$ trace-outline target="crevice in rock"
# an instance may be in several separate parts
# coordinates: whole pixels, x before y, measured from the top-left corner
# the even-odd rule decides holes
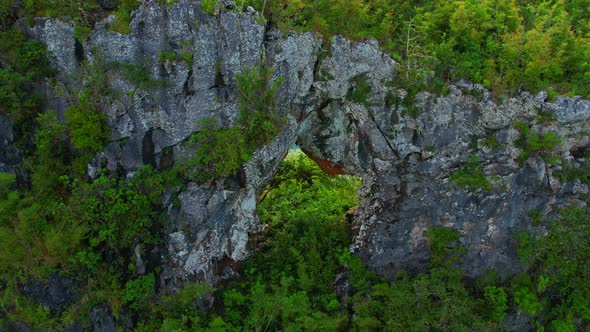
[[[370,112],[369,111],[369,116],[371,120],[374,124],[375,126],[383,137],[387,144],[390,149],[399,160],[400,158],[400,156],[396,149],[393,147],[388,137],[380,127],[377,122],[374,118],[374,115]]]
[[[189,66],[189,71],[186,79],[183,85],[183,92],[185,96],[190,96],[194,95],[194,91],[190,89],[190,82],[193,76],[193,70],[192,66]]]
[[[154,153],[155,149],[152,135],[154,130],[150,129],[145,135],[142,141],[142,158],[143,164],[147,165],[151,165],[153,168],[157,168],[156,162],[154,157]]]
[[[333,100],[329,98],[327,98],[320,103],[318,107],[311,111],[306,114],[305,115],[302,119],[298,119],[298,122],[303,123],[311,114],[316,113],[321,118],[323,114],[323,110],[328,107]]]
[[[83,44],[79,42],[77,38],[75,41],[74,47],[74,51],[75,57],[77,61],[77,66],[85,60],[85,54]]]

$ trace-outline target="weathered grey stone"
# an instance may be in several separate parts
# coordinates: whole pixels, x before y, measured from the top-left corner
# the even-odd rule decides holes
[[[577,96],[573,98],[567,97],[557,97],[555,102],[547,105],[548,108],[554,110],[554,114],[556,118],[559,122],[566,123],[573,123],[577,122],[580,123],[587,122],[590,118],[590,101],[582,99],[580,96]]]

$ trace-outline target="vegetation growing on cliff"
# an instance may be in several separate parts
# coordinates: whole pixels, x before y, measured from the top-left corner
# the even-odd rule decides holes
[[[35,120],[41,110],[42,96],[36,88],[36,82],[46,77],[51,77],[53,73],[47,57],[46,45],[36,40],[27,40],[21,31],[15,30],[10,30],[5,32],[0,32],[0,59],[4,65],[0,70],[0,112],[11,116],[16,132],[16,136],[20,139],[19,146],[27,150],[31,150],[31,143],[25,140],[33,135],[35,127]]]
[[[376,38],[403,67],[401,78],[406,78],[408,85],[422,85],[425,79],[431,88],[449,80],[468,78],[489,88],[499,95],[516,92],[521,89],[535,92],[544,89],[552,89],[560,93],[590,95],[590,65],[587,60],[590,55],[590,40],[587,35],[590,30],[590,10],[586,1],[538,0],[529,1],[499,0],[410,1],[406,0],[300,0],[296,1],[284,0],[267,1],[251,0],[246,2],[263,11],[273,25],[285,30],[315,30],[327,37],[338,33],[354,39]]]
[[[340,34],[353,39],[375,38],[402,65],[400,78],[406,80],[405,86],[420,86],[433,89],[447,81],[468,78],[491,89],[499,96],[522,89],[532,91],[547,89],[554,93],[590,95],[590,65],[587,60],[590,56],[590,10],[584,0],[535,0],[524,2],[516,0],[465,0],[443,1],[377,0],[346,1],[342,0],[248,0],[236,2],[239,10],[250,4],[265,14],[269,23],[284,30],[317,31],[325,37]],[[72,20],[77,24],[80,39],[84,39],[90,27],[107,14],[94,0],[69,1],[31,1],[1,0],[0,5],[0,23],[5,30],[17,18],[26,17],[31,25],[34,16],[51,16]],[[133,0],[122,0],[114,11],[116,18],[110,28],[122,33],[128,33],[131,14],[141,3]],[[202,8],[212,14],[219,5],[217,0],[201,1]],[[171,5],[174,1],[162,0],[159,2]]]
[[[5,330],[24,323],[33,330],[64,330],[77,325],[88,330],[92,311],[99,307],[112,314],[123,329],[142,331],[241,330],[493,330],[505,327],[505,318],[528,316],[527,328],[568,331],[590,327],[590,254],[588,245],[590,212],[587,206],[566,207],[554,217],[538,220],[540,224],[516,239],[527,271],[512,278],[487,278],[466,281],[457,266],[463,253],[456,230],[435,227],[424,233],[431,255],[431,271],[415,274],[400,272],[392,283],[367,270],[359,258],[349,253],[350,236],[346,213],[358,203],[356,193],[361,181],[350,176],[330,177],[304,156],[288,157],[261,198],[259,213],[267,228],[254,244],[258,253],[237,270],[244,278],[213,289],[199,284],[189,284],[175,294],[158,294],[159,265],[148,265],[146,273],[136,273],[135,252],[160,257],[161,233],[167,215],[161,197],[178,183],[176,170],[164,173],[145,166],[128,178],[102,169],[94,180],[87,177],[87,163],[110,140],[102,108],[108,95],[105,68],[88,64],[82,75],[84,84],[72,94],[65,122],[51,109],[42,114],[35,81],[52,76],[44,45],[24,38],[21,33],[10,31],[0,35],[0,112],[11,115],[25,150],[23,166],[31,177],[31,188],[17,188],[15,175],[0,174],[0,329]],[[467,76],[501,93],[521,88],[540,89],[548,85],[559,91],[588,93],[587,7],[580,1],[533,1],[528,5],[513,1],[460,1],[425,3],[382,1],[319,1],[269,1],[266,13],[272,23],[286,28],[313,29],[328,35],[341,32],[356,38],[377,37],[405,66],[404,78],[421,81],[435,71],[430,84]],[[192,166],[202,171],[200,180],[231,175],[250,157],[256,148],[271,141],[283,124],[273,98],[279,83],[271,85],[269,69],[248,67],[237,79],[241,95],[240,114],[233,127],[223,129],[211,120],[202,122],[203,130],[194,137],[198,154]],[[35,301],[28,291],[53,276],[68,277],[77,295],[61,307]],[[93,1],[23,1],[25,15],[86,15],[96,9]],[[527,125],[515,123],[521,134],[522,159],[536,153],[549,159],[559,139],[532,131]],[[471,156],[452,178],[458,185],[487,190],[491,188],[476,157]],[[155,88],[160,84],[135,65],[123,65],[122,76],[138,87]],[[115,29],[125,32],[134,1],[122,1]],[[367,84],[360,79],[348,98],[359,103],[367,103]],[[218,299],[209,311],[199,311],[199,302],[212,294]],[[13,1],[0,1],[0,14],[4,23]],[[587,169],[580,174],[564,173],[564,178],[588,179]],[[193,55],[178,54],[187,64]]]
[[[265,144],[269,143],[278,133],[285,120],[285,116],[281,114],[276,104],[275,95],[283,80],[271,81],[272,70],[261,66],[243,68],[242,72],[236,75],[239,94],[239,115],[234,126],[227,128],[221,128],[215,118],[206,118],[200,121],[200,130],[191,137],[189,144],[196,147],[196,156],[184,166],[190,169],[196,169],[196,172],[191,172],[197,181],[203,182],[212,179],[234,175],[244,162],[250,159],[255,150]]]
[[[208,313],[198,312],[199,298],[208,296],[213,289],[197,284],[189,284],[175,295],[156,294],[157,270],[142,276],[136,276],[132,251],[137,245],[144,253],[159,243],[160,199],[166,184],[174,183],[174,178],[147,168],[141,170],[128,182],[105,173],[90,183],[70,176],[52,177],[54,183],[34,187],[31,193],[19,193],[13,190],[14,176],[0,176],[0,267],[5,283],[0,290],[0,305],[7,314],[0,319],[0,327],[10,327],[11,322],[19,321],[36,328],[54,330],[76,323],[89,324],[90,310],[103,305],[119,319],[124,315],[134,322],[129,331],[189,331],[197,329],[242,330],[286,329],[303,330],[406,330],[447,329],[460,330],[501,328],[505,316],[530,315],[530,324],[568,330],[588,324],[590,290],[587,286],[589,258],[587,243],[589,214],[586,208],[564,209],[558,219],[545,219],[539,229],[519,237],[522,258],[529,272],[508,280],[494,277],[466,283],[457,265],[465,251],[457,244],[459,233],[446,228],[434,228],[425,233],[432,256],[430,272],[414,275],[400,272],[393,283],[384,281],[368,270],[359,258],[348,253],[350,238],[345,213],[358,203],[356,193],[361,181],[349,176],[332,177],[324,173],[310,160],[300,154],[286,158],[275,178],[262,196],[259,213],[267,228],[255,242],[258,252],[240,268],[241,279],[222,286],[213,293],[219,301]],[[22,285],[57,272],[78,281],[78,297],[72,305],[57,311],[36,303],[20,292]],[[38,142],[63,141],[60,127],[51,119],[45,119]],[[63,174],[64,170],[58,166],[53,172]]]

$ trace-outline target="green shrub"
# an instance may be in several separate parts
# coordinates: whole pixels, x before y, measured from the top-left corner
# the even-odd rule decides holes
[[[494,286],[487,286],[484,290],[484,299],[486,300],[487,308],[488,319],[494,322],[500,322],[504,319],[505,313],[508,308],[508,302],[506,294],[503,288],[501,288]]]
[[[456,230],[445,227],[436,227],[430,229],[423,234],[429,239],[429,245],[431,252],[431,265],[435,267],[452,264],[458,261],[461,255],[465,254],[465,249],[461,247],[451,246],[460,238],[460,233]]]
[[[69,130],[72,144],[79,150],[90,153],[95,153],[101,150],[110,136],[110,130],[107,123],[106,117],[96,106],[93,102],[92,97],[85,91],[78,96],[77,104],[69,107],[66,113],[67,123]]]
[[[67,130],[66,126],[58,121],[56,111],[49,110],[39,116],[37,120],[39,128],[35,134],[35,138],[36,148],[34,157],[32,180],[33,189],[48,196],[54,195],[61,197],[65,188],[60,180],[61,176],[68,174],[69,168],[69,164],[68,155],[70,154]]]
[[[209,179],[229,176],[233,174],[240,168],[243,163],[251,158],[251,151],[247,150],[246,142],[239,127],[235,126],[228,128],[220,128],[215,119],[211,118],[205,118],[200,123],[199,132],[191,136],[190,143],[196,145],[196,157],[190,162],[200,168],[200,174],[197,174],[197,179],[203,182]]]
[[[236,75],[239,95],[239,116],[237,121],[239,126],[243,129],[245,139],[248,144],[258,146],[269,143],[279,131],[285,120],[284,114],[279,110],[276,100],[276,93],[285,79],[281,78],[272,83],[272,69],[261,66],[254,67],[244,67],[241,73]]]
[[[102,150],[110,137],[110,129],[108,126],[106,116],[103,111],[111,97],[112,94],[109,88],[107,74],[107,65],[99,58],[91,62],[86,62],[82,64],[79,75],[85,84],[79,90],[72,94],[74,97],[65,114],[67,130],[69,134],[69,139],[73,146],[78,150],[80,159],[78,161],[84,169],[87,163],[98,151]]]
[[[169,51],[160,51],[158,54],[158,60],[160,63],[164,63],[167,61],[171,62],[178,61],[185,61],[190,68],[193,62],[193,53],[191,49],[190,49],[192,41],[188,41],[185,43],[183,43],[182,48],[179,52]]]
[[[257,254],[245,262],[242,286],[236,283],[234,287],[224,289],[222,294],[226,308],[223,318],[225,322],[250,330],[262,329],[266,323],[272,329],[317,330],[335,330],[345,318],[338,310],[341,306],[336,299],[332,286],[349,238],[347,227],[343,219],[345,212],[358,204],[357,192],[361,180],[348,176],[328,176],[311,160],[300,152],[290,154],[280,165],[276,176],[263,193],[258,209],[262,222],[268,225],[262,236],[271,240],[260,245]],[[359,262],[348,257],[347,262]]]
[[[353,327],[360,330],[410,331],[429,330],[469,330],[489,328],[482,316],[477,310],[476,299],[472,296],[462,280],[462,273],[452,263],[456,261],[465,250],[452,244],[460,237],[457,231],[442,227],[438,227],[428,230],[424,235],[429,238],[429,246],[432,253],[431,271],[413,276],[407,273],[400,272],[392,283],[382,281],[374,284],[364,292],[359,292],[353,297],[354,315],[351,322]],[[351,279],[353,287],[356,287],[355,279]]]
[[[172,62],[177,60],[177,55],[175,52],[171,51],[160,51],[158,54],[158,60],[160,63],[164,63],[167,61],[168,61]]]
[[[90,229],[89,243],[92,248],[104,248],[116,253],[121,250],[131,248],[135,243],[154,244],[158,241],[158,233],[154,231],[152,225],[159,222],[159,211],[160,199],[165,187],[165,181],[174,181],[163,174],[157,173],[148,167],[138,170],[133,180],[127,181],[102,175],[89,184],[85,184],[78,181],[72,183],[72,196],[69,202],[70,211]]]
[[[590,215],[588,209],[572,206],[560,209],[558,217],[551,219],[547,218],[541,221],[542,227],[535,229],[531,232],[523,233],[517,238],[519,243],[519,255],[525,266],[529,267],[529,274],[517,279],[513,282],[515,302],[525,311],[541,316],[548,322],[552,321],[559,325],[570,325],[575,317],[581,318],[587,324],[590,320],[590,288],[587,281],[590,276],[589,262],[590,250],[586,240],[590,234]]]
[[[521,163],[533,155],[539,155],[547,162],[556,162],[557,158],[554,153],[557,147],[561,142],[560,138],[554,133],[543,134],[530,130],[529,125],[523,122],[517,121],[513,125],[519,130],[520,138],[515,143],[515,145],[523,150],[518,158]]]
[[[26,40],[19,42],[13,50],[14,63],[16,68],[21,72],[26,73],[33,79],[37,79],[51,76],[53,72],[50,67],[46,45],[38,40],[30,39],[32,40]]]
[[[494,135],[486,135],[482,140],[480,144],[484,147],[486,147],[492,149],[496,149],[501,147],[503,145],[501,144],[500,144]]]
[[[575,181],[579,180],[581,182],[586,184],[590,184],[590,162],[583,162],[579,167],[570,163],[566,163],[562,165],[562,169],[554,173],[556,177],[558,177],[562,181]]]
[[[130,308],[134,310],[137,310],[147,305],[147,301],[154,296],[155,278],[154,274],[151,273],[144,276],[141,276],[135,279],[130,280],[126,283],[122,293],[122,300],[124,304],[129,304]]]
[[[41,109],[42,97],[35,88],[35,81],[53,75],[53,71],[50,67],[45,44],[35,40],[27,40],[21,32],[14,29],[0,33],[0,58],[6,66],[0,69],[0,112],[11,116],[14,123],[19,146],[24,149],[26,153],[30,153],[32,149],[29,139],[33,136],[37,116]]]
[[[483,170],[483,166],[479,162],[479,157],[472,153],[467,158],[466,162],[456,171],[450,176],[449,180],[454,182],[458,186],[466,188],[469,190],[474,191],[480,190],[486,192],[491,192],[493,188],[492,184],[487,178]]]

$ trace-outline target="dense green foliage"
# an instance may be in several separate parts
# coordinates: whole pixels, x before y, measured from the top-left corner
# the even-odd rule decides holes
[[[239,94],[239,115],[234,125],[228,128],[221,128],[214,118],[201,119],[199,131],[191,137],[190,144],[196,146],[196,156],[185,167],[198,170],[192,173],[195,180],[203,182],[210,179],[224,177],[235,174],[242,164],[251,158],[254,151],[262,145],[270,142],[279,131],[284,121],[284,116],[280,114],[275,99],[275,95],[282,81],[271,82],[272,70],[260,66],[256,67],[245,67],[240,74],[236,75]]]
[[[131,314],[153,293],[154,275],[140,276],[137,280],[133,278],[133,248],[137,246],[146,252],[160,241],[159,231],[165,214],[160,208],[162,195],[166,183],[174,183],[172,178],[146,168],[140,170],[130,182],[104,173],[91,183],[65,175],[44,179],[39,188],[34,181],[33,191],[26,193],[21,193],[10,190],[11,185],[4,180],[0,208],[2,216],[0,220],[0,270],[5,286],[0,290],[0,294],[5,300],[1,305],[8,314],[0,320],[0,326],[9,327],[11,321],[20,321],[53,330],[76,321],[89,325],[88,313],[94,306],[106,303],[114,314],[118,314],[124,305]],[[81,282],[78,292],[84,295],[77,299],[76,303],[63,312],[52,312],[39,323],[29,313],[36,305],[29,300],[21,302],[18,288],[22,283],[29,282],[31,277],[43,279],[50,274],[57,272]]]
[[[65,120],[58,120],[57,113],[49,109],[41,114],[41,100],[35,93],[38,81],[51,75],[44,45],[36,41],[27,40],[17,31],[8,31],[0,34],[1,43],[0,56],[7,67],[0,69],[0,112],[10,115],[16,126],[16,135],[24,148],[24,160],[21,167],[30,175],[31,187],[16,191],[15,176],[0,175],[0,273],[3,282],[0,288],[0,305],[3,309],[0,318],[0,330],[10,329],[11,322],[18,321],[28,324],[35,330],[57,330],[76,321],[88,325],[90,308],[105,304],[117,315],[124,306],[132,315],[141,302],[154,290],[146,285],[154,283],[154,275],[150,274],[135,280],[133,250],[148,251],[161,242],[160,230],[164,222],[161,197],[166,187],[177,184],[175,172],[161,173],[148,168],[139,169],[130,180],[103,171],[93,182],[87,178],[87,162],[102,148],[110,136],[103,109],[114,97],[107,84],[107,65],[99,60],[81,65],[78,77],[84,84],[61,91],[72,102],[65,113]],[[54,273],[68,276],[78,283],[76,303],[64,310],[54,311],[35,302],[20,293],[24,284],[41,282]]]
[[[566,330],[573,330],[575,319],[582,318],[587,325],[590,320],[590,267],[590,247],[587,242],[590,237],[590,212],[589,208],[571,207],[566,207],[561,210],[558,218],[543,221],[541,227],[530,233],[522,233],[520,240],[521,245],[519,254],[532,273],[531,279],[524,282],[515,281],[513,287],[518,287],[517,291],[530,299],[521,299],[516,303],[525,310],[540,317],[543,325],[551,326],[555,331],[562,327]]]
[[[158,54],[158,60],[160,63],[164,63],[167,61],[175,62],[173,61],[185,61],[190,69],[193,62],[193,52],[191,48],[192,43],[189,39],[181,44],[182,48],[176,52],[168,51],[160,51]]]
[[[101,8],[98,1],[93,0],[0,0],[0,31],[8,29],[14,21],[20,18],[25,18],[29,25],[34,25],[34,17],[55,17],[71,21],[75,23],[76,38],[80,41],[84,41],[93,26],[100,20],[107,16],[109,13]],[[115,31],[122,33],[128,33],[132,10],[139,8],[140,2],[136,0],[120,0],[118,6],[113,13],[116,17],[110,28]]]
[[[507,0],[463,0],[441,1],[377,0],[276,0],[272,1],[252,0],[246,2],[261,10],[265,3],[264,13],[274,25],[285,30],[314,30],[326,36],[341,34],[354,39],[375,38],[403,65],[402,78],[407,79],[406,86],[422,86],[424,79],[430,80],[426,87],[435,87],[448,80],[468,78],[493,90],[499,95],[521,89],[536,91],[543,89],[553,89],[561,93],[575,93],[588,96],[590,92],[590,44],[589,33],[590,11],[587,2],[575,0],[533,0],[529,1]],[[431,77],[431,69],[436,77]]]
[[[222,292],[225,306],[224,320],[233,326],[246,330],[334,330],[344,322],[346,317],[344,312],[339,312],[340,305],[333,290],[334,279],[340,268],[339,258],[345,251],[349,241],[348,226],[343,217],[345,212],[357,205],[357,192],[361,180],[350,177],[331,177],[323,173],[319,167],[302,154],[291,154],[281,165],[277,175],[265,193],[259,208],[261,220],[268,225],[260,240],[257,254],[244,264],[244,279]]]

